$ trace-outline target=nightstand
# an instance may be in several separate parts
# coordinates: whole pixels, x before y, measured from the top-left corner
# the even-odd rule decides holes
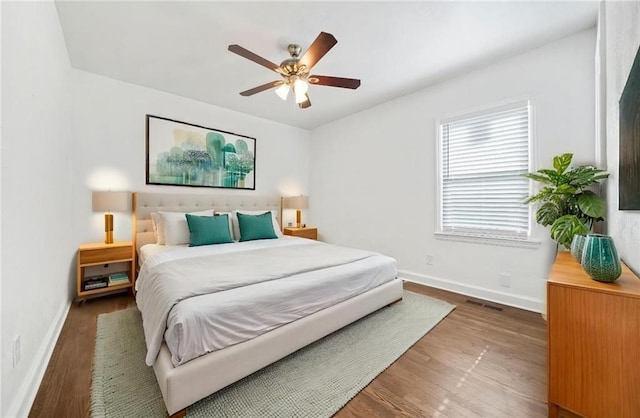
[[[112,244],[98,243],[83,244],[78,247],[77,258],[77,297],[81,299],[91,296],[104,294],[122,290],[134,289],[135,278],[134,261],[134,251],[132,242],[117,242]],[[106,266],[110,264],[116,264],[115,269],[111,268],[104,274],[98,266]]]
[[[293,227],[285,227],[283,231],[284,235],[286,235],[304,238],[310,239],[317,240],[317,227],[299,227],[301,228]]]

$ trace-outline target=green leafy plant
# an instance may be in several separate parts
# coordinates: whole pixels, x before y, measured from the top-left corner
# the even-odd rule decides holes
[[[567,153],[553,158],[553,169],[541,169],[536,172],[524,174],[525,176],[544,185],[538,193],[528,198],[525,203],[539,202],[540,204],[536,212],[536,222],[544,226],[550,226],[551,238],[569,249],[574,234],[587,233],[592,229],[595,222],[604,220],[606,209],[606,203],[602,198],[588,188],[607,178],[609,174],[600,169],[590,166],[581,166],[569,168],[574,154]]]

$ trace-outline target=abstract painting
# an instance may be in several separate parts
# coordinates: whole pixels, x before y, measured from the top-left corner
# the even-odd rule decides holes
[[[619,102],[619,206],[619,210],[640,210],[640,92],[640,48],[636,54],[629,76]]]
[[[241,189],[255,190],[255,161],[256,139],[251,137],[157,116],[146,115],[146,184]]]

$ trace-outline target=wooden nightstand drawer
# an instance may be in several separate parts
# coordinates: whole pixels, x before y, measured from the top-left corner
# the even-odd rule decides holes
[[[79,251],[79,260],[80,264],[89,264],[96,263],[101,264],[117,260],[128,260],[133,258],[132,250],[132,246],[124,246],[120,247],[100,248],[83,250]]]
[[[301,228],[285,227],[284,230],[284,234],[286,235],[304,238],[310,239],[317,240],[317,227],[305,227]]]

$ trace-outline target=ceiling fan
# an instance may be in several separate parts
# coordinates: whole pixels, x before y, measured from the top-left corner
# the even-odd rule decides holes
[[[288,52],[292,56],[278,65],[236,44],[228,46],[228,50],[280,74],[284,79],[270,82],[239,93],[243,96],[249,96],[278,86],[276,93],[282,100],[286,100],[289,91],[293,90],[296,102],[303,109],[310,107],[311,103],[308,94],[309,84],[353,89],[357,89],[360,85],[360,79],[355,79],[318,75],[310,75],[310,71],[314,66],[337,42],[334,36],[322,31],[300,59],[301,46],[294,44],[288,45]]]

